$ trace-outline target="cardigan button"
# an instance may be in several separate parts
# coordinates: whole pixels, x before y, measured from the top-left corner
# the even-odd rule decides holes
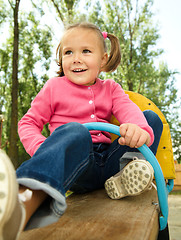
[[[91,118],[94,118],[96,116],[93,114],[92,113]]]
[[[91,100],[90,99],[89,104],[92,104],[93,102],[93,100]]]

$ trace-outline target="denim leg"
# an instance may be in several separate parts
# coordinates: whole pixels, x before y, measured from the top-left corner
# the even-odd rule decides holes
[[[105,165],[104,161],[105,159],[105,155],[110,144],[98,143],[94,144],[93,145],[93,149],[91,153],[90,154],[90,161],[88,166],[82,174],[80,175],[72,186],[70,190],[77,193],[84,193],[89,192],[94,190],[99,189],[103,187],[102,181],[102,177],[104,170],[104,165]]]
[[[127,146],[121,146],[118,142],[117,138],[113,143],[109,145],[101,144],[94,144],[94,150],[92,154],[93,160],[87,169],[80,176],[72,187],[72,190],[78,192],[85,192],[89,191],[103,187],[106,180],[120,171],[120,159],[125,153],[130,152],[137,152],[138,155],[139,149],[131,148]],[[154,132],[155,136],[155,140],[150,149],[156,154],[157,149],[162,131],[163,125],[160,119],[157,114],[152,111],[148,110],[143,112],[149,124],[152,128]]]
[[[150,110],[147,110],[142,113],[145,115],[145,119],[146,118],[149,125],[153,130],[154,134],[154,141],[152,145],[151,144],[150,148],[154,154],[155,156],[157,151],[157,150],[160,140],[161,135],[163,130],[163,124],[161,120],[158,115],[154,112]]]
[[[86,169],[89,162],[89,155],[92,148],[92,141],[90,133],[86,127],[78,123],[69,123],[64,125],[57,128],[45,141],[30,160],[24,162],[17,170],[17,178],[19,183],[33,189],[39,189],[43,190],[49,194],[49,195],[57,200],[55,196],[57,192],[64,196],[66,191],[67,191],[78,176]]]

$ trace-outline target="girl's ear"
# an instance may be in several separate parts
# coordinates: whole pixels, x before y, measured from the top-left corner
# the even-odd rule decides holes
[[[104,71],[104,67],[106,64],[108,60],[108,54],[105,52],[102,57],[101,67],[101,71]]]

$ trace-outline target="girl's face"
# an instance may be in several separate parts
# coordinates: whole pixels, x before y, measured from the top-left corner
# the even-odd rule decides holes
[[[94,30],[88,29],[79,28],[75,28],[68,31],[63,38],[62,43],[62,65],[65,76],[72,82],[79,85],[83,85],[87,86],[95,84],[96,79],[101,71],[101,68],[106,64],[107,60],[107,53],[104,52],[103,47],[99,38],[97,34]]]

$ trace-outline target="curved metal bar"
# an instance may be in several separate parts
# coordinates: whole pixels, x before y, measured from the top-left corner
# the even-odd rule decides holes
[[[160,166],[156,158],[150,149],[144,144],[144,145],[138,148],[138,149],[143,155],[146,159],[148,161],[149,161],[152,166],[154,170],[155,180],[156,181],[158,198],[161,214],[159,218],[160,226],[160,230],[162,230],[167,226],[168,214],[168,193],[171,188],[173,184],[173,181],[170,181],[171,186],[170,188],[166,187],[164,177]],[[116,135],[121,136],[119,131],[119,127],[115,125],[107,123],[96,122],[92,122],[90,123],[86,123],[82,125],[84,125],[90,130],[96,130],[105,131],[116,134]]]
[[[173,190],[174,184],[174,180],[172,179],[168,179],[167,187],[168,193],[168,194]]]

